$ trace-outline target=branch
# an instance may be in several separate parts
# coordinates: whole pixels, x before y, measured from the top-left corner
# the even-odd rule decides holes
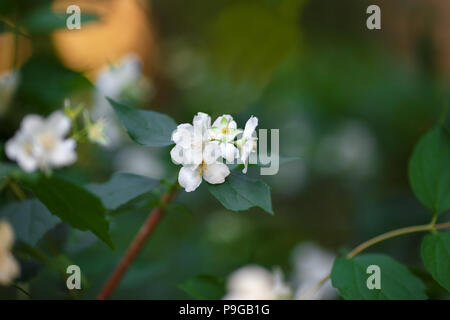
[[[136,235],[133,241],[127,250],[124,256],[107,282],[102,290],[97,297],[97,300],[104,300],[108,299],[124,275],[128,268],[132,263],[143,247],[145,245],[146,241],[162,217],[165,212],[165,206],[175,198],[178,190],[178,185],[175,185],[162,195],[160,204],[152,210],[144,224]]]

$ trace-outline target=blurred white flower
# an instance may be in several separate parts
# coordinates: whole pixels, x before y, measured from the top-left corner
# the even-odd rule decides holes
[[[323,138],[318,147],[316,162],[320,170],[333,173],[343,173],[347,174],[352,178],[364,178],[372,175],[375,171],[376,167],[377,155],[376,138],[365,124],[355,121],[348,121],[337,128],[335,132]]]
[[[114,161],[114,166],[115,170],[145,176],[156,179],[162,179],[166,176],[165,171],[165,166],[158,156],[159,148],[150,149],[149,147],[133,145],[125,148],[121,148],[115,156]]]
[[[295,295],[295,299],[303,300],[304,299],[311,299],[315,300],[322,299],[332,299],[337,297],[337,291],[332,287],[330,279],[317,291],[316,290],[318,283],[331,272],[331,270],[335,256],[332,254],[324,250],[315,244],[310,242],[306,242],[301,244],[294,249],[292,256],[294,267],[293,283],[296,290]]]
[[[150,83],[143,77],[140,59],[136,54],[127,54],[115,65],[108,65],[100,71],[95,84],[96,88],[94,102],[94,106],[92,113],[94,120],[105,119],[106,123],[105,135],[108,141],[108,146],[115,147],[121,143],[124,138],[123,131],[113,110],[106,99],[108,97],[116,101],[129,100],[136,102],[140,102],[149,96],[151,91]]]
[[[7,111],[11,101],[12,97],[13,96],[18,84],[18,80],[19,76],[17,72],[5,72],[0,75],[0,117]]]
[[[281,271],[278,267],[272,272],[258,265],[248,265],[237,270],[230,275],[227,282],[227,293],[223,299],[228,300],[268,300],[291,299],[292,292],[290,287],[283,281],[283,276]]]
[[[244,165],[243,173],[247,173],[248,164],[248,160],[251,153],[256,151],[257,143],[257,139],[255,130],[258,125],[258,118],[252,116],[246,123],[242,138],[237,141],[237,144],[240,150],[240,158]]]
[[[45,119],[37,115],[29,115],[24,118],[22,122],[19,130],[6,144],[5,148],[6,154],[11,160],[15,160],[24,171],[33,172],[39,168],[45,171],[51,170],[53,168],[69,165],[75,162],[77,158],[75,150],[76,144],[74,139],[64,139],[71,127],[71,120],[60,111],[56,111]]]
[[[8,222],[0,222],[0,285],[7,285],[11,283],[20,273],[20,269],[18,264],[11,252],[11,250],[14,240],[14,234],[12,229]]]

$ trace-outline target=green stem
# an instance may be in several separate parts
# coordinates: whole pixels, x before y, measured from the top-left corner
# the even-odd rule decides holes
[[[9,185],[11,189],[17,197],[19,200],[24,201],[28,198],[27,197],[26,195],[20,187],[16,182],[11,180],[10,182],[9,180]]]
[[[16,284],[14,284],[10,285],[22,293],[26,295],[29,299],[33,299],[33,298],[29,292],[28,292],[24,289],[18,285]]]
[[[429,224],[407,227],[391,231],[378,236],[371,239],[361,244],[352,250],[347,256],[347,258],[352,258],[366,249],[376,244],[391,238],[406,234],[435,230],[444,229],[450,227],[450,222],[445,223],[436,225],[435,223],[436,219],[433,217],[433,221]]]

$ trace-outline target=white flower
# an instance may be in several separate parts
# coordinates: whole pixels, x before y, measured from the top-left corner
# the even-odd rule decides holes
[[[14,234],[12,229],[10,225],[6,222],[0,222],[0,285],[6,285],[10,284],[12,280],[16,278],[20,272],[19,266],[17,262],[14,258],[10,251],[12,247],[14,240]]]
[[[5,147],[6,155],[12,160],[17,161],[20,167],[27,172],[33,172],[39,168],[46,171],[58,167],[69,165],[75,162],[77,157],[75,152],[76,142],[72,139],[65,139],[66,134],[69,132],[71,125],[71,120],[60,111],[56,111],[50,115],[47,120],[37,115],[28,115],[22,121],[20,130],[7,142]]]
[[[247,173],[248,164],[248,160],[251,153],[256,151],[257,143],[257,139],[256,135],[255,130],[258,125],[258,118],[252,116],[246,123],[242,138],[237,141],[237,144],[240,150],[240,158],[244,165],[243,173]]]
[[[331,272],[331,270],[335,256],[332,254],[324,250],[315,244],[310,242],[306,242],[301,244],[294,249],[292,258],[294,263],[294,284],[296,288],[295,299],[303,300],[306,299],[332,299],[337,297],[337,292],[332,286],[330,281],[327,281],[316,293],[316,289],[319,282]]]
[[[217,118],[212,127],[209,131],[210,138],[220,142],[221,155],[227,162],[232,163],[239,155],[239,151],[233,143],[236,136],[242,132],[242,130],[237,128],[237,124],[230,115],[224,115]]]
[[[196,190],[201,183],[203,179],[212,184],[219,184],[224,182],[226,177],[230,174],[228,167],[219,160],[221,155],[218,142],[209,140],[208,131],[211,125],[211,121],[209,115],[200,112],[193,118],[193,125],[189,124],[180,124],[172,135],[172,140],[176,143],[175,147],[171,150],[171,158],[174,163],[183,165],[179,173],[178,182],[188,192]]]
[[[225,178],[230,174],[229,168],[224,164],[220,162],[216,161],[209,162],[204,161],[197,166],[189,167],[191,166],[186,166],[182,167],[179,173],[178,181],[180,185],[184,188],[186,192],[190,192],[196,190],[201,183],[202,182],[202,178],[206,181],[211,184],[220,184],[225,182]]]
[[[19,77],[17,72],[5,72],[0,75],[0,117],[7,111],[11,101],[11,99],[15,91],[18,84],[18,79]]]
[[[272,272],[260,266],[254,265],[250,265],[241,268],[232,273],[227,282],[227,295],[222,299],[229,300],[266,300],[289,299],[291,296],[291,289],[283,280],[283,276],[281,271],[278,267]]]

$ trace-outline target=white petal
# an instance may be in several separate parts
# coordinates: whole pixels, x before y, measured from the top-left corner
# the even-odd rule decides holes
[[[25,171],[29,173],[33,172],[38,169],[38,162],[34,157],[26,155],[27,154],[22,154],[17,158],[17,162],[21,168]]]
[[[178,180],[179,184],[184,188],[186,192],[191,192],[197,189],[200,184],[201,184],[202,180],[202,178],[199,170],[197,169],[193,170],[190,168],[186,167],[182,167],[179,173]]]
[[[197,112],[199,113],[194,117],[193,122],[194,127],[198,126],[203,128],[206,129],[210,128],[211,126],[211,119],[209,115],[205,113],[201,112]]]
[[[52,152],[49,159],[50,165],[58,167],[72,164],[76,161],[77,157],[75,152],[76,144],[75,140],[71,139],[67,139],[58,143],[58,144]]]
[[[230,143],[221,143],[220,147],[221,149],[221,156],[229,163],[233,163],[236,158],[238,157],[239,153],[238,149],[232,144]]]
[[[208,182],[212,184],[220,184],[224,182],[225,182],[225,178],[230,174],[230,170],[229,169],[225,164],[221,163],[213,163],[215,164],[208,165],[204,165],[203,168],[203,178]]]
[[[19,152],[20,145],[17,140],[19,139],[15,136],[7,141],[5,147],[5,152],[8,158],[12,160],[14,160],[16,159]]]
[[[213,142],[209,142],[205,143],[205,146],[203,152],[203,162],[207,164],[212,164],[216,162],[219,157],[221,157],[221,152],[220,145],[218,141],[211,141]]]
[[[44,123],[43,117],[36,115],[31,114],[33,115],[28,115],[23,118],[21,125],[21,131],[25,134],[29,134],[33,135],[34,134],[41,129]]]
[[[38,167],[38,163],[34,156],[30,152],[28,148],[32,148],[31,142],[25,134],[19,132],[15,137],[9,140],[6,144],[5,148],[5,152],[8,158],[17,162],[22,169],[27,172],[31,172],[35,171]]]
[[[176,164],[183,164],[184,162],[184,150],[180,145],[176,145],[170,152],[171,157],[172,161]]]
[[[60,111],[54,111],[49,117],[46,121],[46,127],[52,132],[56,135],[60,137],[64,137],[67,134],[71,127],[71,122],[69,118]]]
[[[231,129],[237,129],[237,124],[231,117],[231,120],[228,125],[228,128]]]
[[[248,139],[252,137],[253,133],[258,125],[258,119],[259,118],[252,116],[251,117],[246,123],[243,135],[244,138]]]
[[[185,123],[187,124],[182,124],[178,125],[177,129],[172,133],[172,141],[176,144],[178,144],[184,148],[186,148],[190,147],[193,133],[193,126],[190,124]]]

